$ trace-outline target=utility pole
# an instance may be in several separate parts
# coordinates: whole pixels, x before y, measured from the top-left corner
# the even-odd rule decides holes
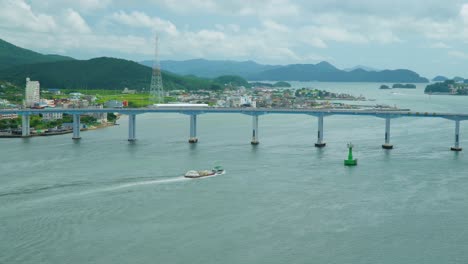
[[[161,68],[159,58],[159,38],[156,34],[155,41],[155,57],[153,63],[152,71],[152,75],[150,89],[150,102],[154,104],[157,103],[164,103],[164,92],[161,73]]]

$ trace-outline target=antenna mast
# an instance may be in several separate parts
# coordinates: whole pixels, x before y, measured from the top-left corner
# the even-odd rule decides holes
[[[150,99],[153,104],[156,103],[164,103],[164,92],[163,88],[161,72],[161,68],[159,58],[159,39],[158,35],[156,35],[155,40],[155,57],[153,63],[152,71],[152,75],[150,89]]]

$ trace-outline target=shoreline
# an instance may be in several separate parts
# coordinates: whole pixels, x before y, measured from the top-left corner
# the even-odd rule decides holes
[[[25,136],[13,134],[0,134],[0,138],[26,138],[37,137],[52,136],[68,134],[74,133],[73,132],[72,128],[68,130],[56,132],[52,132],[33,134],[28,135],[30,136]],[[81,128],[80,131],[87,131],[101,129],[105,128],[119,125],[120,124],[112,123],[107,123],[99,125],[95,126],[91,126],[86,128]]]

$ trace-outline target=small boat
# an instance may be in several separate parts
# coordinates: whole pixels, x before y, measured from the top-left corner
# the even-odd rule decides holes
[[[225,173],[225,170],[220,166],[216,166],[211,170],[199,170],[201,171],[192,170],[188,171],[184,176],[186,178],[198,178],[212,176],[221,175]]]

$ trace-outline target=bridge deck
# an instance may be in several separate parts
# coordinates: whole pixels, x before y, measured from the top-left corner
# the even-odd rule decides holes
[[[82,108],[61,109],[57,108],[37,109],[4,109],[0,110],[0,114],[25,114],[29,115],[33,114],[50,113],[84,114],[87,113],[97,113],[114,112],[124,114],[164,113],[198,114],[213,113],[233,113],[251,115],[278,114],[303,114],[317,116],[340,115],[375,116],[384,118],[388,117],[392,118],[408,116],[417,117],[436,117],[454,120],[468,120],[468,114],[452,113],[419,112],[392,110],[393,111],[365,110],[350,110],[328,109],[292,109],[270,108],[235,108],[197,107],[168,107],[166,108],[106,108],[102,109]]]

